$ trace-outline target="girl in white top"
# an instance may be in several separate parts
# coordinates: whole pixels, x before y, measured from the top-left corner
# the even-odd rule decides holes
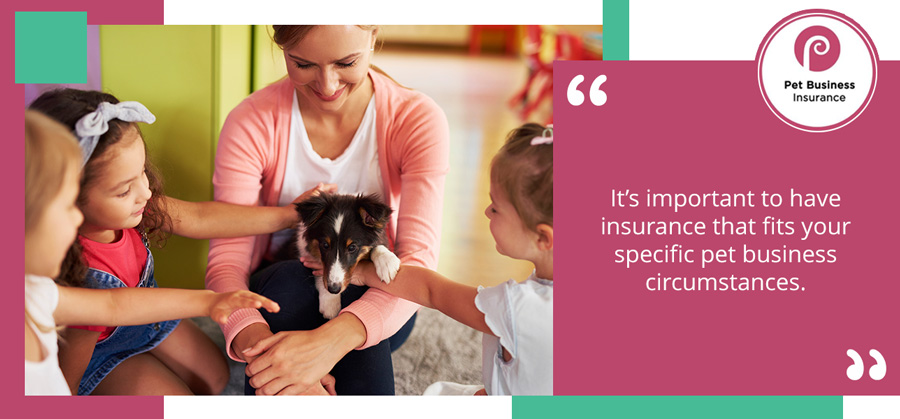
[[[395,279],[388,284],[382,283],[369,262],[360,266],[361,276],[355,282],[382,289],[397,296],[438,310],[460,322],[483,332],[483,387],[440,382],[428,387],[427,394],[552,395],[553,369],[552,333],[553,315],[553,164],[552,129],[535,124],[527,124],[510,132],[506,143],[492,161],[490,194],[492,202],[485,211],[498,252],[507,256],[532,262],[535,268],[531,276],[521,283],[512,280],[491,288],[475,288],[454,282],[433,271],[418,267],[402,266]]]
[[[82,152],[71,133],[64,126],[37,112],[25,111],[25,241],[24,245],[25,297],[25,395],[69,395],[70,389],[59,367],[56,329],[58,324],[133,325],[187,317],[208,316],[221,323],[225,322],[232,311],[242,308],[265,308],[270,311],[279,311],[276,303],[245,290],[224,294],[194,290],[129,288],[110,290],[97,290],[57,286],[51,278],[59,274],[62,261],[84,217],[76,206],[82,158]]]

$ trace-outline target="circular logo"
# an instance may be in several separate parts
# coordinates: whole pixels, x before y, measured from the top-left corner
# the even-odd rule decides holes
[[[783,19],[771,29],[762,42],[757,55],[758,77],[761,93],[767,105],[777,117],[792,127],[809,132],[826,132],[841,128],[856,119],[865,109],[872,97],[877,81],[877,52],[867,33],[855,22],[842,14],[828,10],[808,10],[795,13]]]

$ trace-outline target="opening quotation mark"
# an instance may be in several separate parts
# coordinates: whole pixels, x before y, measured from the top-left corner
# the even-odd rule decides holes
[[[567,98],[571,106],[579,106],[583,104],[585,99],[585,95],[577,89],[585,79],[584,75],[578,74],[570,82],[567,89]],[[600,90],[600,86],[607,81],[607,75],[600,75],[592,81],[589,92],[591,103],[596,106],[603,106],[607,101],[607,95],[604,91]]]
[[[870,378],[876,381],[882,380],[886,374],[886,361],[882,354],[877,349],[870,349],[869,354],[875,361],[875,365],[871,366],[869,370],[869,374]],[[859,380],[863,375],[865,371],[864,363],[859,353],[852,349],[847,349],[847,356],[853,360],[853,364],[846,369],[847,377],[852,380],[855,381]]]

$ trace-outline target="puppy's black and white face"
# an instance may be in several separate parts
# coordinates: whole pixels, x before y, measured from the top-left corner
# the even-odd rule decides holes
[[[370,250],[379,244],[386,244],[384,229],[392,211],[374,195],[362,196],[331,194],[321,194],[295,205],[305,229],[302,233],[306,243],[308,253],[314,257],[318,256],[324,266],[324,274],[322,280],[330,293],[337,294],[344,290],[352,277],[352,272],[358,261],[369,256]]]

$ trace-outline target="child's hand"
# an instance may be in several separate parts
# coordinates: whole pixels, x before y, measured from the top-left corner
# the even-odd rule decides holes
[[[214,295],[209,307],[209,317],[218,323],[225,324],[233,311],[245,308],[264,308],[268,311],[274,313],[280,310],[279,305],[270,299],[249,291],[243,290],[227,293],[218,293]]]
[[[321,385],[328,395],[336,395],[336,381],[334,377],[330,374],[326,374],[326,376],[321,379],[320,382]]]
[[[318,195],[322,193],[337,193],[337,184],[325,184],[320,182],[314,187],[298,196],[292,203],[293,204],[299,203],[305,200]]]
[[[372,287],[374,283],[381,283],[380,279],[377,274],[374,263],[368,260],[361,260],[353,270],[353,274],[351,280],[351,284],[361,286],[368,286]]]
[[[336,382],[334,377],[330,374],[326,374],[326,376],[321,379],[320,382],[314,385],[300,395],[318,395],[325,396],[332,395],[330,396],[336,395],[335,386]]]
[[[337,184],[330,184],[318,183],[316,186],[298,196],[291,204],[281,207],[281,211],[285,212],[283,228],[295,228],[299,220],[298,214],[295,208],[295,204],[299,203],[324,192],[333,193],[337,192]]]
[[[318,259],[314,258],[310,256],[301,256],[300,260],[303,265],[313,271],[313,275],[320,277],[324,275],[324,264]]]

